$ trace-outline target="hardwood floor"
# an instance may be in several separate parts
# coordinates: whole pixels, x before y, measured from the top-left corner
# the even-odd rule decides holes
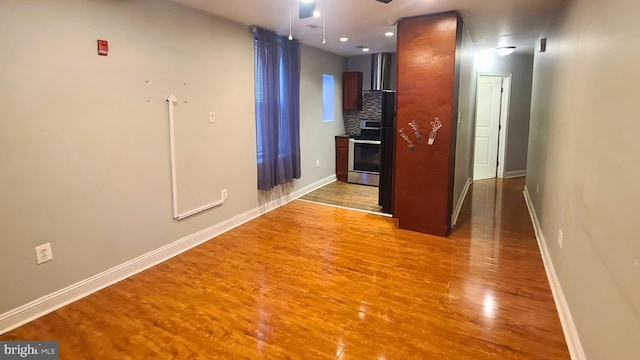
[[[172,259],[1,336],[0,340],[59,340],[61,359],[242,359],[569,359],[566,345],[522,195],[523,179],[476,182],[459,220],[459,226],[448,239],[397,229],[392,218],[297,201],[275,210]]]
[[[377,212],[381,212],[382,207],[378,205],[378,187],[355,184],[339,181],[335,181],[302,197],[301,199],[311,201],[327,204],[368,211]]]

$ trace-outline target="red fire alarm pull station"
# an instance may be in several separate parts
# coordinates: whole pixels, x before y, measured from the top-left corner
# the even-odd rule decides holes
[[[108,54],[108,42],[109,41],[97,39],[98,51],[98,55],[103,56],[107,56]]]

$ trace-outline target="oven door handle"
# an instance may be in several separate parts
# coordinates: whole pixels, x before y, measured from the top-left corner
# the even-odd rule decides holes
[[[358,144],[365,144],[380,145],[381,143],[381,141],[379,140],[361,140],[353,139],[353,143]]]

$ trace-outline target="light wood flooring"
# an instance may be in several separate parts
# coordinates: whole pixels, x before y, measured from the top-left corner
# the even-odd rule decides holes
[[[302,197],[300,199],[311,201],[332,205],[342,206],[343,207],[368,211],[377,212],[381,212],[382,207],[378,205],[378,187],[356,184],[339,181],[335,181]]]
[[[61,359],[411,359],[570,359],[522,194],[523,180],[476,182],[461,215],[458,227],[448,239],[397,229],[392,218],[299,201],[295,201],[239,227],[185,253],[3,335],[0,340],[59,340]]]

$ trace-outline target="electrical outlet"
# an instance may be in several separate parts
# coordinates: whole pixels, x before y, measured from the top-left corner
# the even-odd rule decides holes
[[[41,264],[45,262],[47,262],[53,259],[52,249],[50,243],[48,243],[35,247],[35,249],[37,264]]]
[[[221,192],[221,196],[222,200],[226,200],[228,197],[228,190],[226,189],[222,189]]]
[[[320,160],[316,160],[316,166],[315,164],[316,168],[318,168],[320,167]]]
[[[536,186],[536,194],[540,193],[539,192],[540,186],[538,183]]]
[[[561,249],[563,246],[563,232],[564,231],[560,230],[558,232],[558,244]]]
[[[216,117],[215,112],[211,112],[210,111],[209,116],[210,123],[216,123]]]

